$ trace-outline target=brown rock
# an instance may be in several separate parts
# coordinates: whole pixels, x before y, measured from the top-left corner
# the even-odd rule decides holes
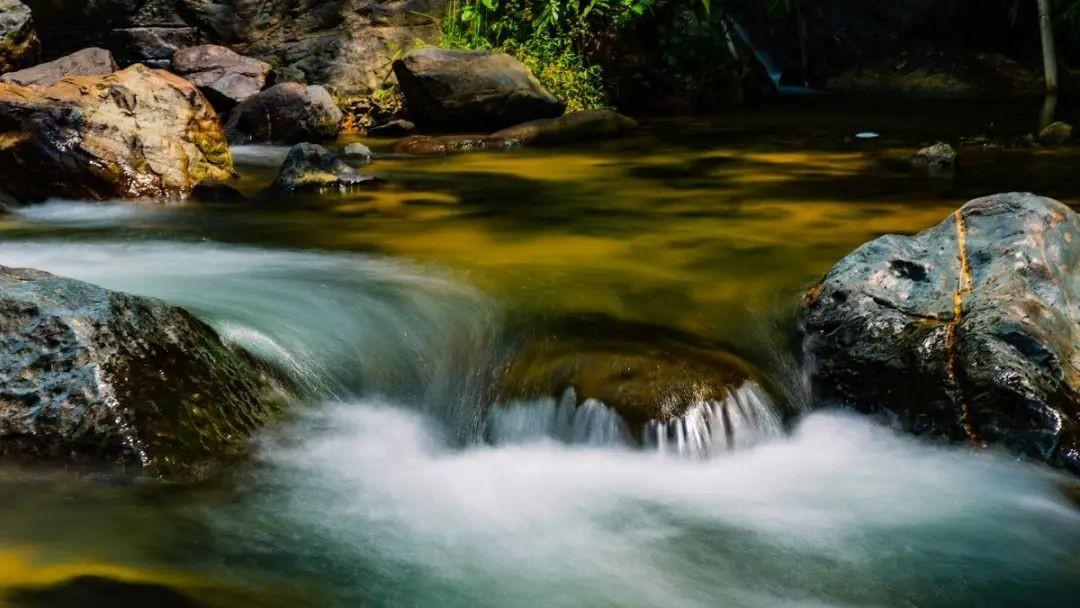
[[[40,44],[33,26],[32,14],[29,8],[17,0],[0,0],[0,73],[21,68],[36,62],[40,51]]]
[[[317,85],[307,86],[296,83],[282,83],[252,96],[233,109],[226,127],[229,141],[234,144],[261,142],[299,143],[331,140],[337,137],[343,117],[327,89]]]
[[[20,199],[38,199],[54,196],[97,199],[118,198],[183,198],[202,180],[226,179],[234,173],[230,152],[214,110],[194,86],[176,75],[138,65],[104,76],[72,76],[47,87],[29,87],[0,83],[0,178],[9,192]]]

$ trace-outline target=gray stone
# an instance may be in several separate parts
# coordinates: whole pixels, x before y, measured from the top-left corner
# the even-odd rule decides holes
[[[103,48],[87,48],[61,58],[29,68],[5,74],[0,77],[0,82],[17,84],[27,86],[38,86],[47,87],[66,77],[73,76],[103,76],[114,72],[119,69],[111,53]]]
[[[375,186],[382,182],[377,178],[361,174],[348,164],[341,160],[321,146],[308,143],[301,143],[293,147],[289,152],[274,183],[274,189],[289,192],[312,192],[343,191],[355,188]]]
[[[226,130],[230,143],[237,144],[264,142],[297,143],[307,141],[325,141],[337,138],[343,116],[326,88],[316,85],[307,86],[296,83],[282,83],[274,86],[248,98],[233,110],[226,126]]]
[[[242,56],[224,47],[213,45],[200,45],[179,50],[172,57],[172,70],[197,86],[218,110],[227,111],[263,89],[266,84],[267,76],[271,69],[270,64],[253,58]]]
[[[807,296],[800,320],[812,386],[819,403],[844,405],[861,411],[884,413],[904,429],[982,444],[998,444],[1080,474],[1080,273],[1080,217],[1062,203],[1028,194],[1003,194],[971,201],[940,224],[914,237],[890,235],[869,242],[839,262]]]
[[[212,329],[183,310],[154,299],[131,296],[38,270],[0,268],[0,455],[81,464],[104,463],[168,474],[197,474],[206,463],[242,453],[246,439],[279,410],[283,400],[273,373],[246,353],[224,344]]]
[[[425,46],[394,62],[394,70],[405,98],[409,118],[421,126],[434,129],[463,132],[474,131],[489,132],[531,120],[558,117],[566,107],[542,86],[523,64],[507,54],[484,51],[459,51]]]
[[[34,26],[31,11],[27,6],[16,0],[0,0],[0,73],[16,70],[36,63],[40,53],[40,45]]]

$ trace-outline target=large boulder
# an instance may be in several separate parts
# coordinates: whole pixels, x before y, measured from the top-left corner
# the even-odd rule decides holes
[[[193,85],[177,76],[139,65],[102,77],[68,77],[46,88],[0,84],[0,179],[8,191],[19,199],[39,199],[55,196],[97,199],[124,198],[139,199],[185,197],[200,181],[228,179],[234,174],[229,147],[212,107]]]
[[[809,373],[817,400],[870,412],[882,412],[908,430],[985,444],[1001,444],[1022,453],[1080,473],[1080,291],[1080,217],[1062,203],[1028,194],[1003,194],[971,201],[937,226],[913,237],[889,235],[868,243],[839,262],[807,296],[801,319]]]
[[[274,183],[276,189],[288,192],[323,192],[332,190],[343,191],[360,187],[377,185],[382,182],[375,177],[361,174],[354,168],[321,146],[308,143],[302,143],[293,147],[289,152]]]
[[[565,108],[564,104],[547,91],[523,64],[507,54],[487,51],[463,51],[426,47],[411,52],[394,62],[394,70],[405,97],[409,118],[423,126],[440,130],[461,131],[479,130],[489,132],[531,120],[561,116]]]
[[[91,47],[57,59],[21,70],[7,73],[0,77],[0,82],[28,86],[49,86],[64,78],[71,76],[104,76],[119,70],[118,66],[110,52],[101,48]]]
[[[39,271],[0,267],[0,455],[83,464],[101,463],[147,469],[160,474],[197,474],[205,464],[243,452],[246,438],[281,410],[283,396],[274,373],[245,352],[225,345],[212,329],[183,310],[154,299],[131,296]]]
[[[268,63],[238,54],[227,48],[214,45],[201,45],[178,50],[172,57],[172,70],[197,86],[219,111],[227,111],[263,89],[272,66]]]
[[[337,137],[343,117],[333,98],[325,88],[316,85],[308,86],[296,83],[283,83],[251,96],[233,110],[226,126],[229,141],[234,144],[243,144],[261,142],[294,143],[331,140]]]
[[[29,8],[17,0],[0,0],[0,73],[18,69],[36,63],[40,50],[40,44],[34,29],[32,15]]]

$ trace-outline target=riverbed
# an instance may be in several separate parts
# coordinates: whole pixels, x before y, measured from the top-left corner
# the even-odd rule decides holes
[[[823,100],[790,100],[719,117],[648,121],[629,139],[574,147],[419,158],[395,155],[391,140],[364,140],[378,155],[367,171],[387,181],[378,191],[280,198],[265,191],[288,149],[264,145],[234,149],[244,200],[151,204],[54,200],[0,217],[0,264],[41,269],[184,306],[234,342],[288,371],[301,387],[305,402],[292,419],[260,436],[250,459],[199,483],[172,484],[116,474],[9,465],[0,468],[0,593],[19,593],[85,576],[171,588],[206,606],[1065,606],[1080,592],[1080,512],[1061,490],[1072,481],[1044,467],[996,453],[901,435],[874,420],[844,412],[812,410],[801,378],[793,315],[803,291],[848,251],[883,233],[914,233],[935,224],[969,198],[1024,189],[1080,206],[1080,149],[1026,148],[1016,138],[1037,127],[1038,107],[946,104],[836,106]],[[492,415],[491,384],[517,336],[592,326],[602,326],[645,344],[656,335],[691,335],[742,355],[769,376],[772,399],[799,413],[789,424],[770,426],[737,450],[695,457],[629,446],[597,434],[575,440],[540,424],[514,424],[537,432],[498,432],[506,419]],[[1008,145],[958,145],[960,162],[953,172],[931,174],[908,162],[919,146],[985,134]],[[555,401],[516,404],[526,421],[554,415]]]

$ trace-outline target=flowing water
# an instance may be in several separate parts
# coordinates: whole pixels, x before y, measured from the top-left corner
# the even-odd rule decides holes
[[[0,598],[19,606],[32,590],[87,576],[170,587],[208,606],[1067,606],[1080,594],[1080,512],[1061,489],[1072,482],[1052,471],[999,454],[902,436],[872,420],[840,412],[809,412],[793,344],[792,314],[802,290],[849,250],[884,232],[918,232],[973,196],[1021,188],[1080,204],[1080,151],[964,147],[955,174],[928,176],[906,163],[919,144],[987,132],[1002,138],[1034,128],[1038,108],[954,106],[839,108],[824,100],[800,100],[797,109],[786,105],[721,118],[651,122],[637,138],[594,146],[418,159],[388,155],[391,142],[368,142],[381,154],[369,170],[388,181],[382,190],[324,197],[275,198],[264,192],[285,149],[248,146],[235,151],[248,201],[152,205],[52,201],[0,217],[0,264],[38,268],[185,306],[234,342],[277,364],[297,379],[305,404],[292,420],[258,437],[251,460],[201,483],[182,484],[27,467],[0,467]],[[725,345],[763,370],[771,387],[747,383],[717,401],[702,401],[680,420],[633,429],[603,404],[574,396],[497,405],[491,396],[500,368],[523,337],[584,324],[611,325],[640,345],[671,332]],[[852,137],[866,130],[882,134],[869,142]],[[146,601],[113,599],[112,606],[144,605]]]

